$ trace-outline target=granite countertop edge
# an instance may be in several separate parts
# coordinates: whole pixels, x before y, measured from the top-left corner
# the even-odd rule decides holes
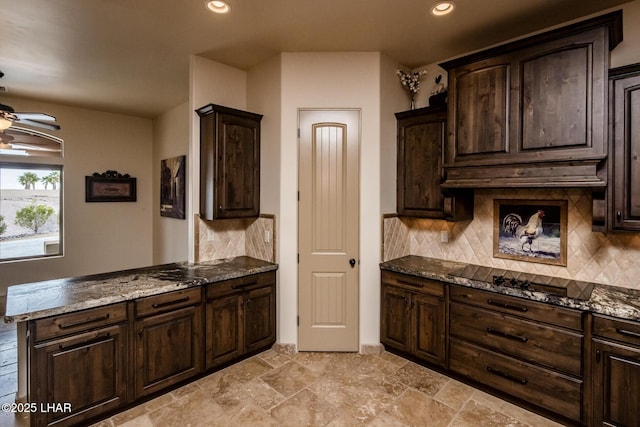
[[[266,272],[278,270],[277,264],[244,256],[196,263],[180,262],[85,276],[65,278],[10,286],[7,291],[6,312],[4,318],[5,323],[23,322],[137,299],[173,291],[187,289]]]
[[[640,321],[640,291],[631,289],[595,283],[589,300],[583,300],[553,295],[547,293],[524,290],[491,284],[486,282],[474,280],[456,275],[456,271],[462,270],[467,264],[458,262],[418,256],[411,255],[387,261],[380,264],[381,269],[473,288],[550,304],[619,318],[627,320]]]

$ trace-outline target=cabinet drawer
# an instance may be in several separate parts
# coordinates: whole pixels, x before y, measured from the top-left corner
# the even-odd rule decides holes
[[[634,345],[640,346],[640,322],[637,322],[620,319],[594,314],[593,317],[593,334]]]
[[[32,335],[35,342],[93,329],[121,322],[127,320],[126,302],[116,304],[103,307],[85,310],[37,320],[32,323]]]
[[[466,287],[456,286],[452,286],[450,292],[451,300],[473,305],[499,312],[559,326],[582,331],[582,312],[580,311],[529,300]]]
[[[405,289],[437,296],[444,296],[444,286],[442,282],[425,278],[385,271],[382,271],[381,276],[382,281]]]
[[[452,338],[450,356],[450,369],[483,384],[502,391],[536,405],[564,415],[569,418],[577,421],[581,420],[581,397],[582,381],[562,374],[526,363]]]
[[[169,292],[139,299],[135,301],[135,307],[136,317],[142,317],[172,310],[201,303],[201,287],[182,290]]]
[[[581,376],[583,335],[575,332],[521,319],[516,318],[497,312],[485,310],[480,308],[452,302],[450,307],[450,334],[476,344],[520,358],[527,361],[555,369],[577,376]]]
[[[254,289],[260,287],[273,284],[275,283],[275,272],[269,272],[267,273],[262,273],[210,284],[206,288],[206,298],[211,299],[241,291]]]

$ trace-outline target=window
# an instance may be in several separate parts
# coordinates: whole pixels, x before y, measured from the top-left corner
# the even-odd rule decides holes
[[[14,260],[62,255],[62,165],[33,164],[0,162],[0,261]]]

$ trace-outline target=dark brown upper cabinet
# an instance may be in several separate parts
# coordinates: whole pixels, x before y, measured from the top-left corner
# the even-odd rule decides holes
[[[636,64],[610,70],[610,113],[611,117],[610,138],[609,211],[610,215],[608,223],[609,230],[627,230],[636,231],[640,230],[640,64]]]
[[[622,39],[622,11],[612,13],[476,53],[441,64],[449,73],[448,139],[445,148],[444,165],[446,172],[445,188],[560,187],[606,187],[606,170],[601,163],[607,156],[607,112],[609,53]]]
[[[260,209],[260,126],[262,115],[212,104],[197,109],[200,120],[200,218],[210,220],[217,219],[258,217]]]
[[[441,107],[428,107],[396,113],[397,123],[397,213],[402,216],[407,216],[454,220],[462,220],[471,219],[473,215],[473,194],[462,192],[456,195],[443,193],[440,186],[444,179],[442,154],[446,136],[447,113],[445,105]]]

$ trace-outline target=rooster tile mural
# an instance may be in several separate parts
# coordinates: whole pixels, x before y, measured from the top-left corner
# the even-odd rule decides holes
[[[563,200],[543,200],[503,200],[499,199],[494,201],[494,246],[493,257],[561,265],[566,265],[567,201]]]

